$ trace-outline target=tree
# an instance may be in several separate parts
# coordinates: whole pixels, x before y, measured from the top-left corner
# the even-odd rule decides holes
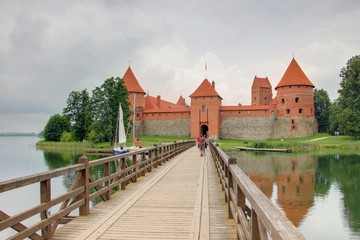
[[[351,136],[356,137],[360,137],[360,84],[360,55],[357,55],[348,60],[347,65],[343,67],[340,73],[340,77],[342,77],[342,82],[341,80],[340,87],[341,87],[338,91],[339,95],[338,102],[339,108],[339,112],[337,117],[339,120],[339,129],[340,133]]]
[[[46,141],[53,141],[57,142],[60,141],[61,136],[63,132],[72,130],[71,129],[71,125],[69,119],[65,116],[63,116],[59,114],[54,114],[56,115],[51,116],[48,121],[45,127],[44,132],[44,137]]]
[[[86,89],[79,92],[73,90],[69,95],[67,102],[67,106],[63,110],[63,114],[69,118],[72,124],[73,134],[73,139],[79,141],[83,141],[87,136],[90,131],[92,120],[92,115],[90,98],[88,93]]]
[[[122,108],[124,117],[125,127],[127,126],[130,113],[128,97],[128,92],[124,82],[121,78],[117,77],[116,78],[112,77],[113,78],[106,79],[103,84],[99,87],[97,87],[93,90],[93,94],[91,100],[93,112],[94,121],[92,127],[92,137],[98,141],[108,141],[111,143],[113,142],[116,130],[118,111],[119,103],[121,103]]]
[[[317,119],[319,133],[320,132],[328,132],[329,130],[329,117],[331,104],[330,99],[328,94],[325,90],[321,89],[320,90],[316,89],[314,91],[314,97],[315,115],[316,121]]]

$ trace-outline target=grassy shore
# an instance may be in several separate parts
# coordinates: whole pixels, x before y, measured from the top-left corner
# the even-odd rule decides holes
[[[277,139],[259,140],[252,141],[240,140],[231,140],[221,139],[217,141],[222,149],[234,149],[238,147],[265,148],[272,148],[291,149],[295,151],[302,151],[321,150],[323,151],[332,149],[345,150],[360,150],[360,139],[347,136],[332,136],[328,134],[321,133],[310,137],[298,138]]]
[[[294,151],[338,151],[336,150],[345,151],[343,150],[355,151],[360,149],[360,139],[347,136],[332,136],[328,134],[321,133],[310,137],[298,138],[277,139],[259,140],[251,140],[219,139],[215,141],[224,149],[235,149],[239,147],[277,148],[282,148],[291,149]],[[96,144],[89,142],[49,142],[41,141],[37,144],[37,148],[50,150],[51,149],[63,150],[68,149],[85,149],[90,148],[111,150],[112,148],[109,143],[96,143]],[[142,143],[142,147],[149,147],[155,144],[166,144],[181,140],[188,140],[192,138],[188,137],[162,136],[142,136],[138,138]],[[126,142],[126,146],[132,146],[133,144],[131,138]]]
[[[113,146],[111,146],[108,142],[104,143],[81,142],[57,142],[39,141],[37,144],[37,148],[44,150],[72,150],[95,149],[102,149],[112,151]],[[175,141],[185,140],[189,140],[192,138],[187,137],[165,136],[143,136],[138,138],[142,142],[141,146],[146,147],[150,147],[155,145],[153,144],[165,144],[172,143]],[[133,146],[132,139],[128,139],[125,146]]]

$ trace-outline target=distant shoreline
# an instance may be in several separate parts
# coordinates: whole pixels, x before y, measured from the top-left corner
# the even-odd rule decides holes
[[[39,134],[37,133],[31,132],[33,133],[28,133],[12,132],[7,132],[5,133],[0,133],[0,137],[15,137],[24,136],[35,137],[39,137]]]

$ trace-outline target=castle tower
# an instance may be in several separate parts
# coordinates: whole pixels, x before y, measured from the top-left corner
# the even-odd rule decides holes
[[[254,79],[252,86],[252,93],[251,104],[252,106],[261,105],[268,105],[271,103],[272,99],[272,94],[271,85],[267,77],[266,78],[262,78],[255,76]]]
[[[287,119],[288,124],[282,123],[286,125],[286,131],[292,131],[292,136],[296,137],[313,135],[316,131],[316,121],[314,115],[314,95],[313,90],[314,86],[302,70],[294,58],[293,58],[291,62],[277,86],[275,88],[277,91],[276,102],[277,100],[277,116],[280,118]]]
[[[142,119],[142,115],[145,108],[145,97],[146,93],[140,85],[132,70],[129,66],[125,73],[123,77],[123,79],[128,90],[129,94],[130,110],[134,112],[134,105],[136,108],[135,113],[136,121],[138,121]]]
[[[219,134],[220,120],[219,112],[221,104],[222,99],[215,89],[215,83],[213,80],[212,85],[206,78],[195,91],[190,95],[191,101],[191,117],[190,121],[191,129],[191,137],[196,138],[199,134],[204,135],[208,135],[206,136],[217,138]]]

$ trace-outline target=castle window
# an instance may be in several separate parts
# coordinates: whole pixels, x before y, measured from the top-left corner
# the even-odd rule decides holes
[[[292,122],[293,125],[294,123],[294,119],[293,118],[291,122]]]
[[[289,114],[290,114],[290,109],[286,109],[286,113]]]
[[[285,98],[281,99],[281,103],[285,103],[285,99],[283,99]]]
[[[299,102],[299,98],[297,96],[295,99],[296,104],[297,103]]]
[[[301,107],[299,110],[299,114],[301,114],[303,111]]]
[[[205,105],[202,105],[202,112],[205,112],[206,110]]]

